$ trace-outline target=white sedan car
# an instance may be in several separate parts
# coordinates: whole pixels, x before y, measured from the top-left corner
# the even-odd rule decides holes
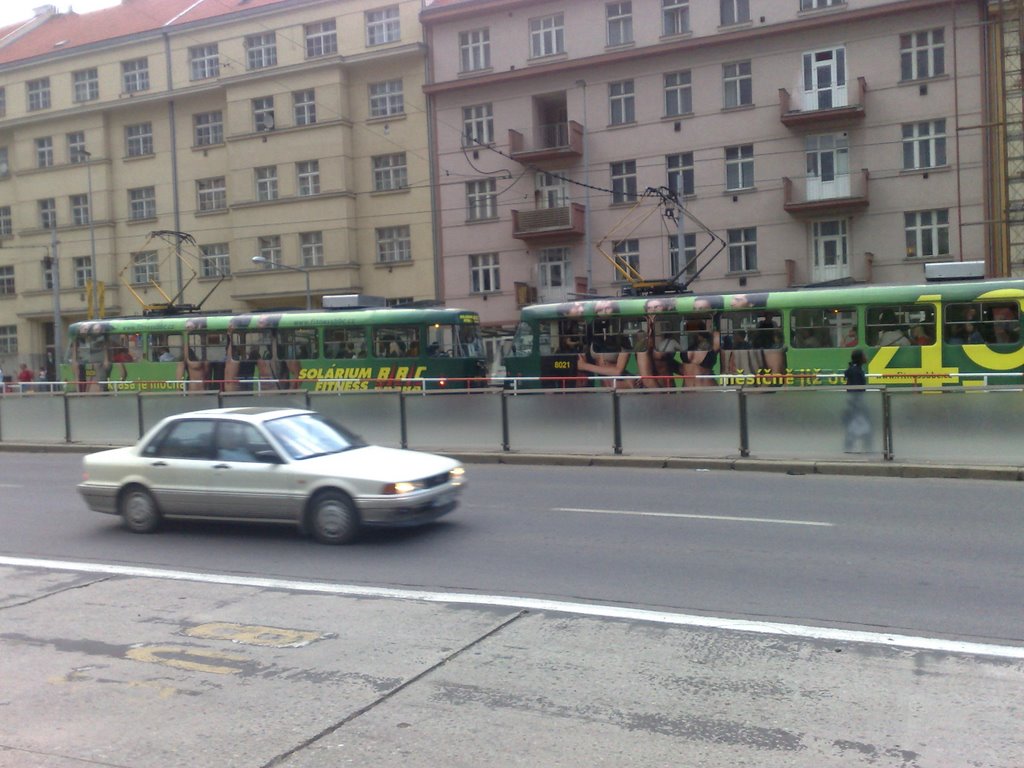
[[[187,412],[163,419],[134,446],[93,453],[83,458],[84,479],[77,487],[91,510],[120,515],[128,529],[142,534],[156,530],[163,518],[275,522],[291,522],[323,543],[338,544],[351,541],[363,526],[408,526],[432,521],[454,509],[465,483],[464,468],[458,461],[438,455],[369,445],[342,427],[315,412],[290,408],[240,407]]]

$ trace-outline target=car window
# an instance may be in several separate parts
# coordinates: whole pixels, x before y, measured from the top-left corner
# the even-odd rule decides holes
[[[338,425],[314,414],[303,414],[274,420],[266,423],[267,429],[282,446],[291,458],[299,460],[339,452],[364,445],[362,440]]]
[[[153,457],[195,459],[209,459],[213,457],[213,436],[215,421],[195,419],[173,422],[144,448],[143,455]]]
[[[216,459],[226,461],[234,461],[255,462],[260,461],[257,452],[273,448],[255,426],[246,423],[230,421],[222,421],[217,425],[215,439]]]

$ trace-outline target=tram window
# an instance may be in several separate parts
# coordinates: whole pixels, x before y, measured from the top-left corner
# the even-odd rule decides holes
[[[686,350],[683,331],[684,325],[682,316],[674,314],[659,314],[653,316],[653,328],[654,334],[653,347],[655,352],[665,354],[676,351]]]
[[[150,334],[149,339],[149,359],[154,362],[159,362],[180,361],[182,358],[182,338],[180,334]]]
[[[228,353],[227,333],[198,331],[187,334],[188,359],[211,362],[221,362],[227,359]]]
[[[308,328],[300,328],[292,329],[278,329],[277,336],[278,358],[284,360],[303,360],[319,357],[316,330]]]
[[[365,329],[359,326],[327,327],[324,332],[325,357],[333,359],[353,359],[366,357]]]
[[[753,311],[727,312],[721,317],[720,328],[722,335],[722,347],[726,349],[769,349],[782,348],[784,344],[782,329],[782,315],[776,311]]]
[[[534,348],[534,331],[530,324],[524,321],[520,321],[517,325],[511,346],[507,353],[506,357],[527,357],[532,356]]]
[[[375,356],[383,358],[410,357],[419,357],[419,328],[415,326],[383,326],[374,329],[373,339]]]
[[[590,352],[597,353],[628,351],[634,349],[634,341],[646,335],[646,318],[602,317],[593,320],[591,325],[590,340]]]
[[[795,309],[791,315],[791,339],[793,348],[832,348],[856,346],[858,342],[857,329],[857,314],[855,309],[825,308]]]
[[[902,346],[931,344],[935,338],[935,317],[933,307],[918,305],[892,305],[868,308],[865,326],[866,325],[867,342],[873,346]]]
[[[680,318],[679,341],[679,349],[684,351],[698,349],[702,341],[710,341],[712,332],[714,328],[713,318],[709,315],[685,315]]]
[[[542,325],[546,331],[543,337],[550,348],[548,354],[577,354],[583,352],[586,347],[586,327],[583,321],[576,319],[561,319],[557,320],[543,321]]]
[[[1020,327],[1019,306],[1015,303],[982,301],[946,305],[944,315],[946,343],[955,344],[989,343],[1004,344],[1017,344],[1020,340]]]
[[[453,351],[455,357],[466,358],[482,357],[483,353],[483,349],[477,326],[475,325],[461,325],[452,327],[455,333],[456,343]]]

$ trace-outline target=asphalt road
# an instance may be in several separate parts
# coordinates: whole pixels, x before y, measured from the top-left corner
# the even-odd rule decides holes
[[[470,466],[470,484],[460,509],[443,521],[419,530],[371,533],[354,546],[333,549],[302,539],[289,528],[174,523],[154,536],[136,536],[123,531],[116,518],[88,512],[74,490],[81,460],[77,455],[5,453],[0,464],[0,553],[8,556],[78,560],[357,584],[561,599],[722,616],[1009,644],[1024,644],[1022,551],[1024,546],[1017,484],[968,480],[922,480],[606,467]]]

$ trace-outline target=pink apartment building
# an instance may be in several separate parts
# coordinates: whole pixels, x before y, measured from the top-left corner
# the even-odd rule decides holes
[[[446,302],[479,310],[485,323],[505,330],[514,326],[519,306],[528,301],[558,301],[586,292],[614,296],[629,284],[608,257],[644,280],[680,275],[697,292],[792,288],[827,283],[920,281],[925,261],[986,260],[993,233],[987,209],[991,140],[986,130],[985,25],[988,4],[974,0],[495,0],[433,0],[421,13],[429,55],[427,86],[434,165],[438,271]],[[677,205],[660,202],[674,194],[685,210],[680,226]]]

